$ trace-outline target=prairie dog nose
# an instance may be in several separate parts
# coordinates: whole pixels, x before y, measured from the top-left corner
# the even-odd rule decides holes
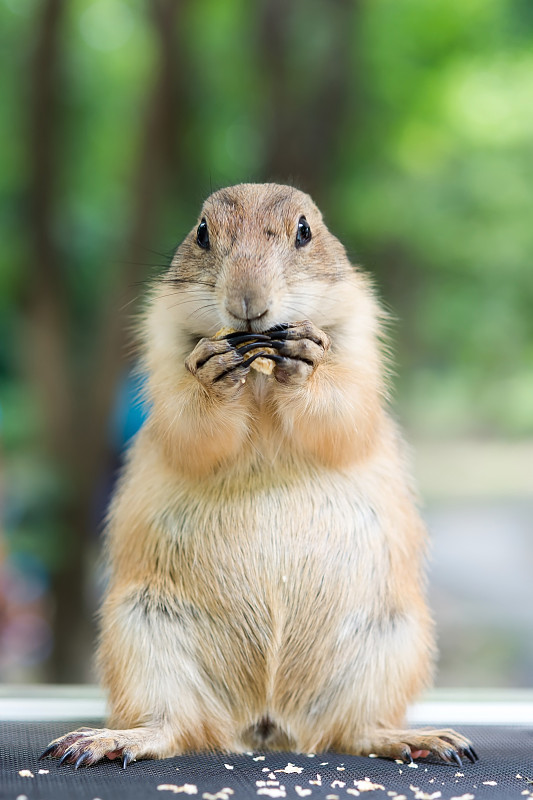
[[[236,318],[245,321],[257,320],[266,315],[269,311],[268,302],[263,298],[248,294],[239,299],[235,298],[229,298],[226,302],[226,308],[229,313]]]

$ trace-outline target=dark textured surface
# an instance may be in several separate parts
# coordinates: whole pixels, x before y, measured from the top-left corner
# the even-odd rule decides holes
[[[53,722],[41,723],[0,722],[0,798],[12,800],[23,797],[33,800],[101,800],[158,798],[162,800],[177,796],[214,800],[212,796],[227,788],[233,790],[218,794],[217,800],[238,800],[242,798],[307,797],[311,800],[355,797],[357,782],[366,778],[382,787],[360,793],[361,800],[392,797],[391,792],[416,800],[461,798],[465,795],[481,800],[503,800],[533,796],[533,765],[533,729],[513,727],[461,727],[460,731],[471,738],[480,757],[476,765],[465,763],[463,768],[420,761],[415,769],[389,761],[326,753],[312,757],[290,753],[260,753],[235,755],[205,754],[178,757],[161,761],[134,762],[125,772],[115,760],[76,771],[68,764],[59,768],[56,761],[46,760],[39,762],[38,757],[52,738],[91,722],[85,721],[78,724]],[[157,786],[165,784],[181,787],[189,784],[189,791],[158,790]],[[303,768],[301,772],[275,772],[284,769],[290,764]],[[30,770],[35,777],[21,777],[18,770]],[[266,783],[274,771],[276,783]],[[317,780],[317,772],[321,779],[321,786],[309,782]],[[484,781],[494,781],[497,785],[484,785]],[[49,771],[39,775],[39,769]]]

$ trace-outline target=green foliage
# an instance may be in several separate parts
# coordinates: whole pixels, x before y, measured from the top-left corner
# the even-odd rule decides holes
[[[376,273],[380,292],[397,317],[396,333],[402,377],[399,394],[405,416],[416,426],[442,431],[479,430],[513,434],[533,432],[533,416],[526,410],[533,354],[532,195],[533,80],[532,15],[530,4],[516,0],[434,0],[377,0],[361,4],[344,33],[351,47],[350,73],[344,76],[346,101],[327,177],[316,198],[330,224],[357,259]],[[143,122],[161,56],[148,5],[138,0],[75,0],[65,5],[56,89],[59,94],[60,120],[56,141],[58,201],[54,222],[57,242],[65,258],[64,280],[77,330],[74,346],[83,354],[88,330],[97,318],[106,293],[120,271],[133,208],[133,176],[142,146]],[[178,19],[176,69],[186,70],[177,145],[183,154],[178,173],[169,175],[152,249],[167,252],[193,223],[203,196],[220,184],[264,178],[263,165],[273,120],[268,102],[269,80],[259,49],[262,5],[236,0],[184,4]],[[0,0],[0,25],[5,43],[0,67],[2,199],[7,210],[0,265],[1,371],[6,381],[20,382],[9,346],[24,328],[23,312],[16,310],[24,292],[28,247],[28,106],[31,101],[30,70],[42,3],[36,0]],[[339,46],[327,2],[290,3],[286,23],[287,93],[312,123],[321,113],[312,103]],[[163,257],[147,252],[146,263],[162,264]]]

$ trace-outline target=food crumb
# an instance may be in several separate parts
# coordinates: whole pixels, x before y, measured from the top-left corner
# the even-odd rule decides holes
[[[277,772],[292,773],[299,773],[303,772],[303,767],[300,767],[296,766],[290,762],[289,762],[285,768],[281,769],[275,770],[276,774]]]
[[[226,769],[231,770],[235,769],[234,768],[234,765],[230,765],[225,763],[224,765]]]
[[[322,785],[321,775],[317,773],[316,780],[309,780],[309,784],[320,786]]]
[[[424,791],[417,787],[410,786],[411,791],[413,791],[415,800],[436,800],[441,797],[441,792],[439,791],[432,793],[428,793]]]
[[[456,772],[455,775],[455,777],[464,777],[464,773],[460,772]]]
[[[363,780],[354,780],[354,783],[357,789],[361,792],[365,792],[377,790],[385,790],[384,786],[376,783],[372,783],[368,777]]]
[[[408,768],[418,769],[418,764],[417,764],[414,762],[407,764]]]
[[[230,800],[230,795],[234,794],[234,790],[227,787],[222,789],[216,793],[211,793],[205,792],[202,796],[203,800]]]
[[[346,784],[344,781],[336,780],[334,780],[331,784],[331,788],[343,788]]]
[[[326,795],[326,800],[340,800],[339,795],[329,794],[330,795]]]
[[[374,753],[369,753],[368,756],[370,758],[378,758],[378,755]]]
[[[355,796],[359,796],[360,794],[360,792],[358,790],[351,788],[346,789],[347,793]]]
[[[197,794],[198,790],[196,785],[188,784],[184,784],[183,786],[179,786],[174,784],[162,784],[157,786],[157,791],[171,791],[174,793],[183,793],[191,795],[193,794]]]
[[[39,775],[44,774],[49,774],[49,770],[43,769],[39,769],[38,773]]]
[[[34,774],[28,769],[24,769],[19,771],[19,775],[22,777],[34,778]]]
[[[344,771],[345,769],[345,767],[343,766],[339,766],[335,769],[337,769],[337,771]]]
[[[17,800],[28,800],[28,797],[25,795],[18,795],[16,799]]]
[[[306,754],[308,758],[316,757],[314,756],[317,754],[313,753],[309,753],[307,754]]]
[[[265,756],[260,756],[262,755],[255,757],[252,759],[255,761],[263,761],[265,760]]]
[[[395,763],[398,764],[403,764],[404,762],[400,759],[395,759]]]
[[[495,781],[485,781],[484,780],[483,785],[492,786],[496,786],[497,784],[497,782]]]
[[[475,796],[474,795],[470,793],[466,793],[466,794],[459,796],[455,796],[449,799],[452,800],[475,800]]]
[[[277,788],[262,788],[257,791],[257,795],[265,795],[269,796],[273,798],[286,798],[286,793],[284,787]]]
[[[310,789],[300,787],[302,786],[296,785],[295,788],[296,793],[301,797],[304,797],[309,795],[312,794],[312,790]]]

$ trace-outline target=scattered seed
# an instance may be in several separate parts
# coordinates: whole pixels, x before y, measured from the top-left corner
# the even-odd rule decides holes
[[[373,791],[378,789],[385,790],[384,786],[376,783],[372,783],[368,777],[363,780],[354,780],[354,783],[357,789],[361,792]]]
[[[276,773],[280,772],[289,773],[299,773],[303,772],[303,767],[299,767],[289,762],[285,768],[281,769],[275,770]]]
[[[24,769],[19,771],[19,774],[21,777],[34,778],[34,774],[28,769]]]

